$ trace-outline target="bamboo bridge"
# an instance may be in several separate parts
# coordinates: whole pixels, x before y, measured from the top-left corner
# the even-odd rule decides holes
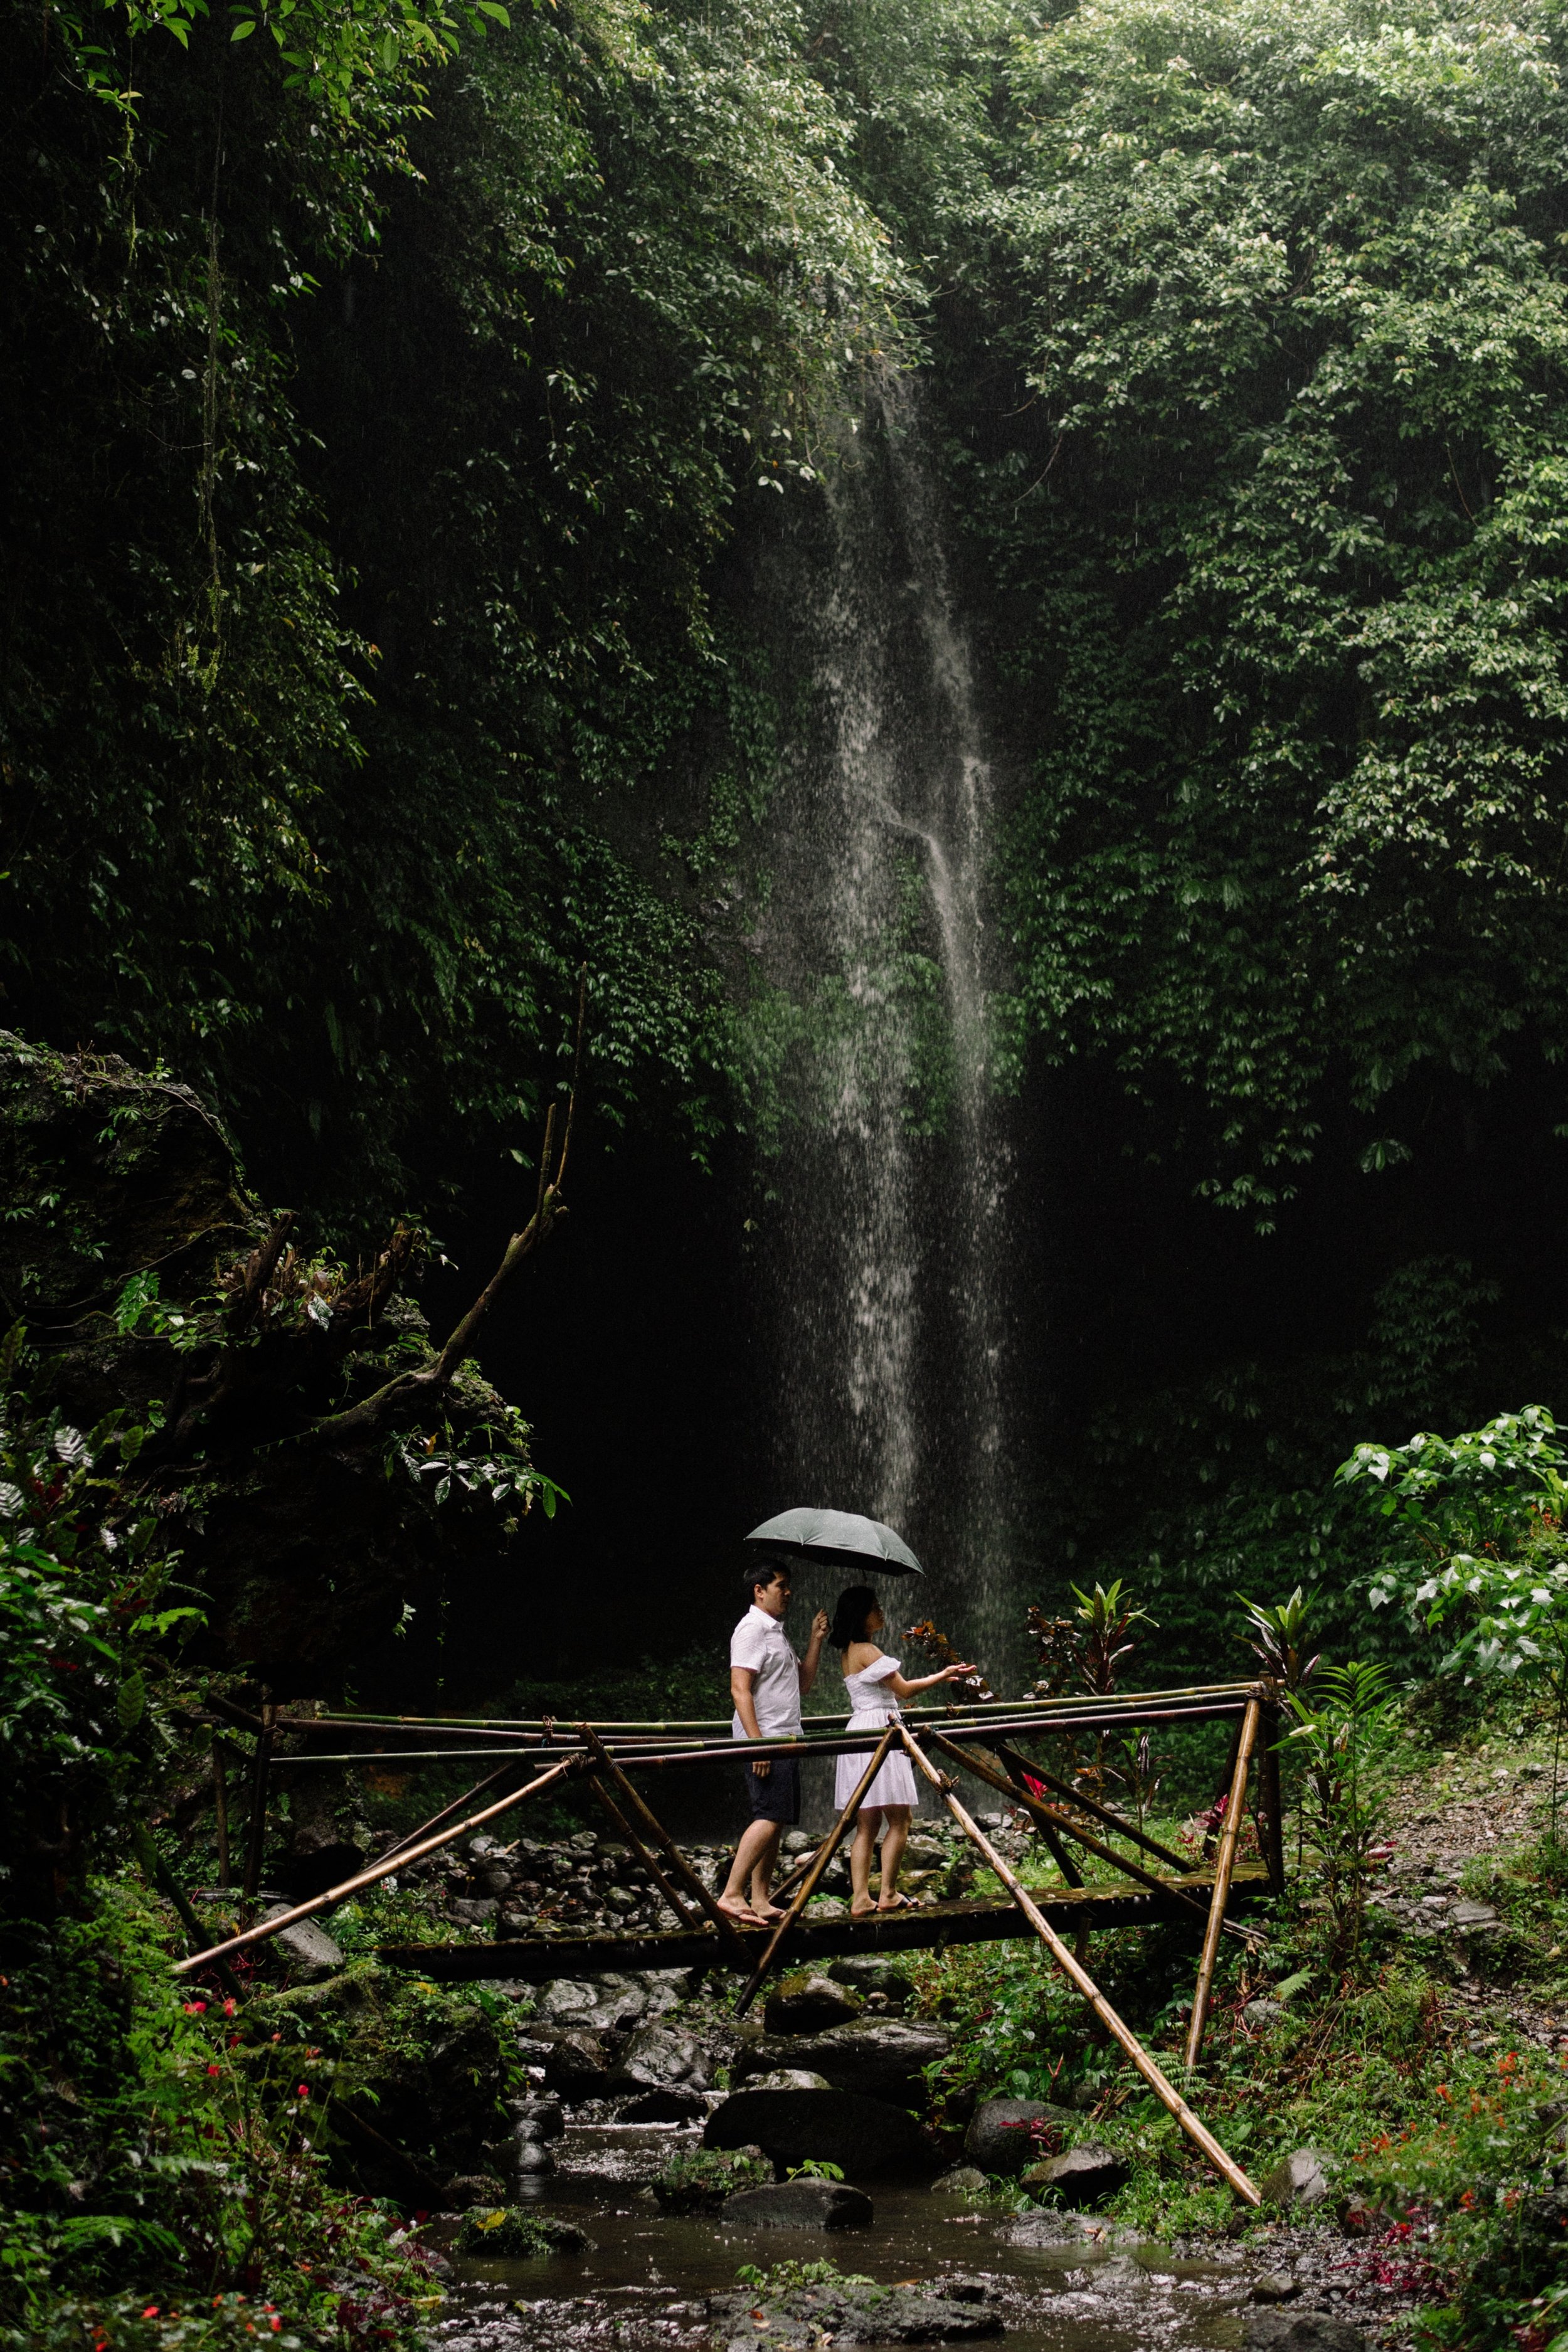
[[[675,1932],[500,1937],[490,1942],[384,1947],[382,1961],[447,1981],[499,1979],[532,1983],[562,1975],[673,1968],[727,1970],[745,1978],[735,2008],[742,2014],[779,1963],[1034,1936],[1157,2096],[1238,2195],[1256,2205],[1259,2195],[1102,1994],[1084,1965],[1094,1929],[1188,1923],[1202,1938],[1184,2053],[1189,2069],[1199,2057],[1222,1937],[1249,1937],[1236,1912],[1284,1886],[1276,1695],[1266,1683],[1232,1682],[1175,1690],[1011,1702],[994,1699],[912,1713],[888,1726],[868,1755],[867,1731],[847,1732],[847,1717],[814,1717],[802,1738],[735,1743],[725,1720],[584,1722],[353,1714],[290,1716],[268,1706],[259,1717],[216,1702],[220,1719],[256,1735],[249,1893],[257,1884],[266,1791],[271,1772],[310,1764],[444,1765],[468,1759],[491,1766],[472,1788],[347,1881],[177,1963],[176,1976],[225,1966],[228,1958],[502,1818],[546,1789],[573,1780],[586,1788],[647,1871],[678,1924]],[[784,1914],[773,1927],[748,1927],[731,1917],[657,1816],[633,1777],[726,1768],[768,1757],[835,1757],[868,1755],[866,1771],[829,1832],[773,1893]],[[1006,1901],[941,1901],[863,1918],[811,1919],[806,1910],[886,1756],[900,1745],[1005,1891]],[[1212,1861],[1202,1870],[1018,1745],[1217,1721],[1232,1725],[1229,1758],[1219,1793]],[[952,1768],[1028,1815],[1064,1882],[1050,1892],[1026,1887],[961,1800]],[[1236,1851],[1251,1790],[1260,1863],[1238,1869]],[[1088,1855],[1116,1873],[1114,1883],[1087,1884],[1079,1859]],[[305,1743],[291,1756],[274,1753],[279,1732]]]

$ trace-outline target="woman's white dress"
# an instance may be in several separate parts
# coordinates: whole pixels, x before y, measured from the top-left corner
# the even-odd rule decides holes
[[[888,1678],[900,1671],[899,1659],[883,1654],[860,1672],[844,1676],[851,1711],[847,1730],[876,1729],[879,1734],[889,1723],[900,1720],[900,1710],[885,1687]],[[913,1768],[900,1747],[888,1755],[862,1801],[863,1808],[917,1805],[918,1794]],[[839,1812],[848,1803],[875,1748],[840,1755],[837,1761],[835,1804]]]

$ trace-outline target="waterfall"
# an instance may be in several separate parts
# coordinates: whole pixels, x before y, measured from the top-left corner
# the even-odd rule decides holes
[[[970,647],[955,606],[941,492],[913,394],[897,380],[881,387],[827,467],[817,525],[780,559],[771,588],[775,640],[787,637],[803,689],[769,844],[773,889],[758,940],[764,969],[803,1012],[801,1119],[769,1168],[767,1383],[775,1400],[770,1486],[776,1499],[863,1510],[899,1528],[927,1565],[925,1583],[886,1587],[890,1624],[929,1614],[956,1641],[973,1645],[994,1680],[1016,1664],[1015,1432],[1008,1427],[1008,1147],[989,1071],[988,1008],[995,976],[986,908],[993,790]]]

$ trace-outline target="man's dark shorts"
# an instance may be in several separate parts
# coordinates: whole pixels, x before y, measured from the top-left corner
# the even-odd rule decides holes
[[[800,1784],[798,1758],[773,1758],[769,1774],[759,1777],[749,1765],[745,1768],[745,1780],[750,1798],[752,1818],[788,1826],[797,1825],[800,1818]]]

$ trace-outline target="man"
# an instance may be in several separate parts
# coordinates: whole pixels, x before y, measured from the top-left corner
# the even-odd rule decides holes
[[[813,1687],[830,1621],[824,1611],[814,1617],[805,1657],[797,1660],[782,1626],[793,1591],[787,1569],[770,1563],[750,1580],[751,1606],[733,1632],[731,1647],[731,1687],[735,1708],[731,1736],[758,1741],[801,1736],[801,1700]],[[771,1885],[783,1828],[798,1823],[800,1812],[799,1761],[795,1757],[754,1761],[745,1775],[752,1818],[739,1844],[719,1906],[743,1925],[772,1924],[783,1916],[771,1903]]]

